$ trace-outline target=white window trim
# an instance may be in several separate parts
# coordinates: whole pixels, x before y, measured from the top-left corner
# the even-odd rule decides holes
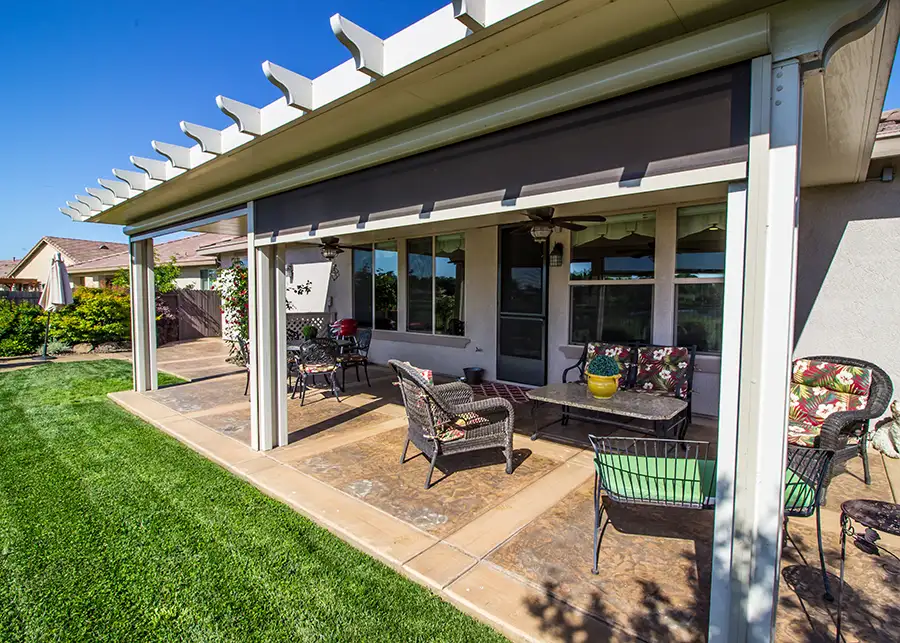
[[[355,264],[352,255],[356,250],[369,250],[371,254],[371,316],[369,328],[374,332],[376,328],[375,324],[376,308],[375,301],[376,245],[395,241],[397,246],[397,329],[376,329],[380,332],[394,333],[400,331],[401,325],[400,312],[401,274],[401,243],[399,239],[387,239],[362,245],[351,246],[351,312],[356,320],[355,299],[356,282],[355,277]]]
[[[452,337],[459,337],[437,332],[436,323],[436,238],[455,235],[462,235],[464,253],[467,242],[467,230],[460,230],[455,232],[443,232],[439,234],[427,235],[419,235],[404,237],[402,241],[405,267],[404,274],[404,280],[407,284],[405,291],[405,307],[408,312],[408,252],[407,242],[411,240],[431,238],[431,279],[432,283],[431,294],[431,332],[408,330],[408,318],[404,320],[403,332],[423,336]],[[464,287],[464,296],[467,296],[468,289]],[[463,306],[464,316],[467,309],[464,302]],[[466,319],[461,320],[465,328]]]

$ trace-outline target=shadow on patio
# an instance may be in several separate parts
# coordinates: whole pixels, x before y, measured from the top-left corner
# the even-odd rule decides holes
[[[446,458],[431,490],[422,489],[428,463],[424,457],[412,457],[402,466],[399,461],[405,437],[405,415],[392,376],[386,367],[371,367],[372,388],[349,377],[340,404],[328,393],[309,394],[303,408],[297,398],[289,401],[290,445],[268,452],[266,460],[311,478],[426,535],[433,544],[401,564],[404,571],[441,591],[454,602],[530,636],[563,641],[604,640],[693,641],[706,640],[712,564],[713,512],[610,505],[611,521],[602,541],[599,576],[591,574],[593,464],[588,449],[544,439],[531,442],[532,421],[526,405],[516,405],[515,472],[505,475],[502,453],[486,451]],[[784,550],[777,638],[782,641],[808,642],[833,639],[835,606],[824,601],[818,569],[814,519],[791,519],[791,533],[801,552],[788,544]],[[898,577],[883,566],[886,561],[849,548],[845,600],[845,639],[883,642],[894,639],[893,625],[900,621]],[[245,377],[241,372],[167,388],[147,396],[221,434],[249,444],[249,403],[243,395]],[[880,457],[872,456],[873,484],[867,488],[861,480],[861,461],[856,459],[832,482],[823,516],[826,556],[831,571],[837,574],[840,502],[857,497],[892,499],[888,478]],[[687,432],[690,439],[715,440],[715,423],[698,419]],[[603,429],[574,422],[561,430],[569,440]]]

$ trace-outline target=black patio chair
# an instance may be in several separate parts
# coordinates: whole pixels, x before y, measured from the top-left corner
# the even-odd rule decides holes
[[[602,499],[604,494],[613,502],[625,504],[662,506],[701,510],[714,508],[717,482],[716,459],[709,457],[709,442],[623,437],[600,437],[589,435],[595,454],[593,573],[598,574],[599,552],[603,534],[609,521]],[[832,600],[829,581],[825,568],[822,540],[820,508],[823,503],[833,453],[825,450],[789,446],[785,478],[784,513],[785,538],[789,538],[787,523],[788,517],[808,517],[816,513],[819,556],[826,599]]]
[[[359,367],[363,367],[368,387],[371,387],[367,369],[369,361],[368,354],[372,337],[372,329],[364,328],[357,331],[353,345],[348,352],[342,353],[338,356],[337,360],[341,370],[341,388],[345,391],[346,379],[346,370],[349,368],[354,368],[358,383],[360,379]]]
[[[304,405],[306,393],[311,383],[315,384],[315,377],[321,374],[339,403],[340,401],[336,372],[338,365],[337,358],[338,350],[336,341],[330,338],[315,338],[304,342],[297,349],[293,351],[295,360],[293,369],[296,379],[291,396],[293,400],[299,388],[301,395],[300,406]]]
[[[408,422],[408,434],[399,463],[404,464],[410,441],[430,460],[430,467],[426,476],[425,489],[430,489],[433,471],[439,456],[502,447],[506,460],[506,474],[513,473],[513,428],[515,420],[514,408],[508,400],[501,398],[475,400],[473,390],[461,381],[436,386],[416,368],[405,362],[390,359],[389,364],[397,375]]]

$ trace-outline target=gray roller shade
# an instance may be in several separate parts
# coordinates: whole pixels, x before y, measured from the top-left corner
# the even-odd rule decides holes
[[[512,204],[517,197],[614,182],[637,183],[645,177],[747,160],[748,153],[750,72],[749,62],[687,78],[508,129],[259,200],[255,210],[257,234],[278,233],[327,221],[365,221],[419,213],[424,217],[442,209],[503,199]]]

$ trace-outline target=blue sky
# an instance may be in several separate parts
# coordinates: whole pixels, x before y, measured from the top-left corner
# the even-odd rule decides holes
[[[85,2],[34,0],[4,4],[4,19],[0,25],[0,124],[0,195],[3,201],[0,259],[22,256],[43,234],[123,241],[119,227],[73,223],[57,209],[100,177],[112,178],[111,168],[132,169],[128,155],[156,157],[149,143],[153,139],[190,146],[191,142],[177,126],[181,120],[222,128],[232,123],[215,105],[217,93],[260,106],[278,98],[280,92],[264,78],[260,65],[266,58],[312,78],[350,57],[331,32],[328,19],[336,11],[384,38],[446,4],[450,0],[295,0],[291,2],[180,1],[158,0],[151,2],[105,1]],[[893,77],[885,107],[900,107],[900,83]]]

